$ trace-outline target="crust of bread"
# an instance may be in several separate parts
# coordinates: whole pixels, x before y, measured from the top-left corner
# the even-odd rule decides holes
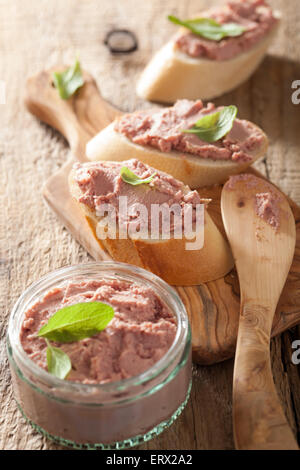
[[[198,58],[193,58],[182,52],[175,45],[175,37],[157,52],[142,73],[137,85],[137,94],[144,99],[165,103],[173,103],[177,100],[186,98],[192,100],[199,99],[208,100],[222,95],[234,89],[249,78],[261,62],[278,29],[278,23],[261,41],[249,50],[229,60],[220,61]],[[279,13],[275,15],[279,18]]]
[[[91,161],[122,161],[135,158],[159,170],[170,174],[175,178],[187,185],[192,189],[216,184],[220,184],[226,181],[230,175],[241,173],[251,164],[266,153],[268,146],[268,139],[264,132],[259,128],[264,137],[262,145],[256,152],[252,154],[252,161],[239,163],[231,161],[210,159],[174,151],[169,153],[165,153],[148,146],[143,146],[133,143],[124,135],[114,130],[114,121],[87,143],[86,152],[87,158]],[[258,128],[255,124],[250,123],[254,127]]]
[[[96,213],[87,206],[79,202],[81,191],[74,179],[74,171],[72,170],[69,177],[69,183],[70,193],[81,207],[93,234],[102,249],[105,249],[114,260],[139,266],[150,271],[159,276],[171,285],[187,286],[196,285],[223,277],[233,268],[234,262],[229,246],[205,209],[204,244],[200,250],[186,250],[186,239],[152,240],[115,239],[107,238],[100,241],[97,236],[97,225],[100,220]]]

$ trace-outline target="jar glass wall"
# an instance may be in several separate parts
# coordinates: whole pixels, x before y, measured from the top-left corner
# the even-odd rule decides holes
[[[59,443],[79,448],[90,448],[111,449],[131,447],[158,435],[178,417],[188,400],[191,386],[191,333],[187,315],[183,304],[176,292],[162,280],[148,271],[127,264],[112,262],[98,262],[62,268],[50,273],[30,286],[21,296],[15,305],[10,316],[7,341],[8,353],[16,401],[24,415],[34,428]],[[124,280],[130,282],[136,282],[153,289],[174,315],[177,323],[177,331],[174,341],[167,353],[149,369],[139,375],[116,382],[101,384],[85,384],[58,379],[34,363],[26,354],[20,342],[20,331],[25,313],[32,304],[39,300],[52,288],[61,286],[70,281],[90,280],[99,278]]]

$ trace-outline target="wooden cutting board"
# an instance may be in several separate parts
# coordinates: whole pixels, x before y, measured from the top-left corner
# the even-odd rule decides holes
[[[52,84],[52,70],[44,71],[27,81],[25,101],[28,110],[40,119],[58,130],[67,140],[74,156],[56,173],[48,178],[43,190],[43,195],[49,205],[72,234],[96,260],[110,259],[109,255],[101,249],[92,234],[83,215],[69,194],[67,178],[74,161],[86,161],[85,146],[88,140],[122,113],[110,105],[102,98],[94,80],[89,74],[84,73],[85,84],[74,97],[67,101],[60,99]],[[187,309],[192,327],[193,360],[199,364],[212,364],[233,357],[235,349],[239,316],[239,284],[235,269],[224,278],[197,286],[176,288]],[[272,331],[273,337],[300,322],[300,208],[288,198],[296,220],[297,230],[296,250],[292,266],[278,305]],[[225,236],[220,209],[220,197],[222,185],[199,190],[201,195],[212,199],[208,210],[213,219]],[[264,177],[251,168],[251,173]],[[55,67],[56,71],[62,67]]]

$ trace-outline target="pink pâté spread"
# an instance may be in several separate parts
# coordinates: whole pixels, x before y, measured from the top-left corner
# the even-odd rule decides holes
[[[129,282],[116,279],[103,279],[71,282],[51,290],[26,311],[20,334],[21,345],[29,358],[42,368],[47,369],[46,352],[47,345],[45,339],[37,336],[39,330],[58,309],[75,303],[97,301],[106,303],[112,306],[115,312],[114,317],[106,328],[95,336],[71,343],[52,343],[68,354],[72,363],[72,369],[66,380],[89,384],[104,383],[122,380],[139,374],[148,369],[166,354],[172,344],[176,334],[177,327],[175,318],[151,287],[145,287],[135,282]]]
[[[140,223],[140,212],[139,205],[143,205],[147,212],[149,231],[152,226],[152,214],[151,210],[153,206],[157,205],[170,207],[174,205],[178,206],[181,212],[181,216],[175,219],[171,213],[170,224],[170,231],[174,230],[178,223],[183,224],[183,212],[188,209],[192,211],[191,218],[191,222],[195,222],[196,218],[196,205],[209,202],[205,199],[201,199],[197,191],[190,190],[181,182],[177,180],[170,175],[152,168],[136,159],[120,162],[105,162],[77,163],[74,166],[74,178],[80,189],[82,194],[79,201],[93,210],[101,209],[101,205],[108,204],[115,208],[117,219],[120,224],[124,224],[127,228],[138,229],[135,225]],[[131,170],[134,174],[143,179],[147,178],[155,173],[155,176],[149,184],[143,184],[135,186],[129,184],[122,179],[120,172],[124,166]],[[120,213],[119,209],[120,197],[126,197],[128,211],[124,214]]]
[[[260,193],[256,194],[255,201],[255,210],[257,215],[264,220],[276,231],[278,231],[280,224],[280,210],[279,205],[280,197],[276,194],[272,192],[266,192],[264,193]]]
[[[205,115],[221,110],[223,107],[217,107],[212,103],[208,103],[205,107],[201,100],[192,101],[184,99],[176,102],[174,106],[166,108],[141,111],[123,115],[115,124],[114,130],[124,135],[134,143],[140,145],[153,147],[163,152],[177,151],[208,159],[232,161],[237,163],[251,161],[254,153],[261,145],[265,137],[260,130],[245,120],[235,119],[231,131],[224,137],[213,143],[204,142],[197,135],[184,133],[182,131],[190,128]]]
[[[224,5],[201,12],[201,17],[213,19],[221,24],[234,23],[244,26],[245,30],[240,36],[223,38],[219,41],[210,40],[190,32],[181,34],[176,40],[175,44],[178,49],[188,55],[195,58],[203,58],[220,61],[229,60],[250,49],[262,40],[272,29],[278,21],[274,16],[271,9],[264,0],[239,0],[228,2]]]
[[[226,189],[230,190],[234,189],[236,184],[240,182],[244,182],[246,187],[250,189],[255,187],[257,186],[259,182],[259,178],[251,174],[247,173],[244,173],[240,174],[231,176],[226,184]]]

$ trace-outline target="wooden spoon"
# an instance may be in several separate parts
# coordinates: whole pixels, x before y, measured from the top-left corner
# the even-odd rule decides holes
[[[294,253],[296,236],[295,221],[287,200],[279,190],[266,181],[251,175],[241,175],[230,179],[224,186],[221,197],[221,208],[224,225],[233,253],[240,283],[241,297],[240,315],[233,383],[233,420],[235,444],[237,449],[298,449],[297,443],[289,426],[279,400],[273,380],[270,358],[270,340],[272,323],[277,303],[287,277]],[[265,215],[266,219],[257,215],[256,206],[260,200],[257,194],[270,193],[275,208],[273,221],[271,209],[266,208],[261,215]],[[280,226],[275,230],[276,219]]]

